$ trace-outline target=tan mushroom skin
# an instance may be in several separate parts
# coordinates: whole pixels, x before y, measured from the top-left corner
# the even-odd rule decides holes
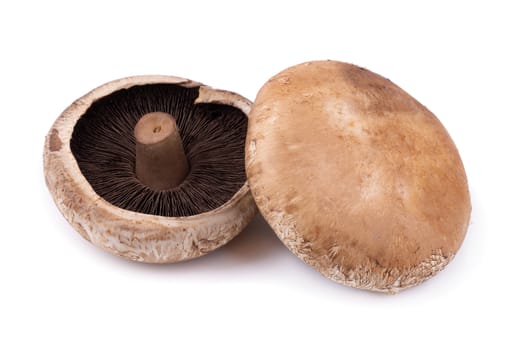
[[[471,207],[466,175],[456,147],[440,121],[426,108],[400,88],[385,78],[357,66],[335,61],[318,61],[294,66],[278,74],[265,84],[258,94],[250,115],[246,147],[246,167],[252,193],[261,212],[280,238],[291,251],[330,279],[354,287],[384,292],[395,292],[418,284],[436,274],[452,259],[462,243],[469,223]]]
[[[256,211],[247,183],[225,204],[209,212],[187,217],[164,217],[133,212],[116,207],[97,195],[82,174],[70,149],[70,140],[75,124],[94,101],[115,91],[137,85],[163,83],[177,84],[189,87],[200,87],[199,96],[195,103],[215,103],[233,105],[248,115],[252,103],[241,96],[231,92],[216,90],[201,84],[182,78],[166,76],[137,76],[110,82],[92,91],[76,101],[62,113],[51,128],[46,138],[44,150],[44,169],[46,182],[56,204],[69,223],[87,240],[113,254],[134,260],[155,263],[163,263],[180,261],[198,257],[222,246],[238,234],[254,216]]]

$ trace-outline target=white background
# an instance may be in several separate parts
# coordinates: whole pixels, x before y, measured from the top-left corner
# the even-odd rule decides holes
[[[40,1],[4,1],[0,6],[1,215],[0,244],[0,349],[70,349],[261,348],[396,348],[433,349],[486,347],[502,349],[524,349],[524,230],[525,76],[525,13],[519,1],[428,2],[372,1],[275,2],[186,1],[161,3],[153,1],[111,3],[107,1],[74,2]],[[227,246],[203,258],[180,264],[155,266],[125,261],[102,251],[82,239],[62,218],[45,186],[42,168],[43,139],[57,116],[75,99],[107,81],[136,74],[165,74],[186,77],[220,88],[238,92],[253,101],[261,84],[286,67],[312,59],[333,59],[356,63],[391,79],[432,110],[442,121],[457,144],[469,178],[473,209],[468,235],[455,260],[442,273],[422,285],[393,296],[354,290],[327,280],[289,253],[260,217]]]

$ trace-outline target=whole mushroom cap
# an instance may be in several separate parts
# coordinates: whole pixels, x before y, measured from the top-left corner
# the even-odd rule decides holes
[[[225,203],[208,211],[186,216],[169,216],[152,214],[125,209],[110,202],[98,194],[80,169],[78,159],[79,155],[72,152],[72,145],[78,148],[84,145],[72,142],[76,126],[94,104],[103,99],[108,99],[109,108],[113,108],[114,95],[137,87],[148,86],[161,86],[178,87],[199,92],[194,102],[195,106],[230,106],[247,117],[251,107],[251,102],[239,95],[228,91],[217,90],[187,79],[169,76],[136,76],[113,81],[98,87],[76,101],[64,111],[52,126],[46,138],[44,150],[44,169],[46,182],[56,204],[69,223],[86,239],[96,245],[116,255],[134,260],[153,263],[163,263],[181,261],[197,257],[219,248],[241,232],[256,213],[256,208],[245,180]],[[133,124],[127,128],[132,131],[124,137],[132,138]],[[102,123],[111,125],[111,117]],[[211,118],[218,118],[212,110]],[[197,152],[210,151],[202,148]],[[84,173],[89,170],[84,164]],[[115,150],[119,141],[115,140]],[[190,135],[193,139],[199,135]],[[157,211],[165,210],[161,206]],[[213,178],[212,174],[204,175]],[[99,147],[94,143],[93,148]]]
[[[389,80],[358,66],[335,61],[319,61],[305,63],[286,69],[269,80],[259,92],[250,114],[246,144],[246,170],[252,193],[259,210],[285,245],[297,256],[330,279],[349,286],[383,292],[395,292],[419,284],[443,269],[453,258],[463,241],[469,222],[471,207],[466,175],[456,147],[440,121],[425,107]]]

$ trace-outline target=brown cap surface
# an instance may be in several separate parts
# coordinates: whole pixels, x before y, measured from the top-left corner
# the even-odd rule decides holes
[[[394,292],[421,283],[442,269],[454,256],[463,241],[468,225],[471,208],[466,176],[458,151],[444,127],[431,112],[392,82],[363,68],[336,61],[308,62],[286,69],[268,81],[259,92],[250,115],[246,145],[246,168],[252,193],[260,211],[287,247],[304,261],[329,278],[354,287],[386,292]]]

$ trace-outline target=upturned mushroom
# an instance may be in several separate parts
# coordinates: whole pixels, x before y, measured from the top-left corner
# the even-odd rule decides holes
[[[253,217],[256,209],[247,184],[244,169],[244,146],[248,114],[252,103],[236,93],[218,90],[186,79],[166,76],[138,76],[118,80],[102,85],[76,101],[64,111],[51,128],[46,138],[44,153],[44,167],[46,182],[56,204],[64,216],[85,239],[114,254],[134,260],[156,263],[176,262],[200,256],[225,244],[242,230]]]
[[[425,107],[388,79],[355,65],[333,61],[319,61],[301,64],[287,69],[270,79],[259,91],[250,115],[246,145],[246,168],[251,190],[259,210],[285,245],[297,256],[330,279],[349,286],[383,292],[396,292],[423,282],[444,268],[454,257],[464,239],[470,218],[471,206],[466,175],[458,152],[451,138],[439,120]]]

